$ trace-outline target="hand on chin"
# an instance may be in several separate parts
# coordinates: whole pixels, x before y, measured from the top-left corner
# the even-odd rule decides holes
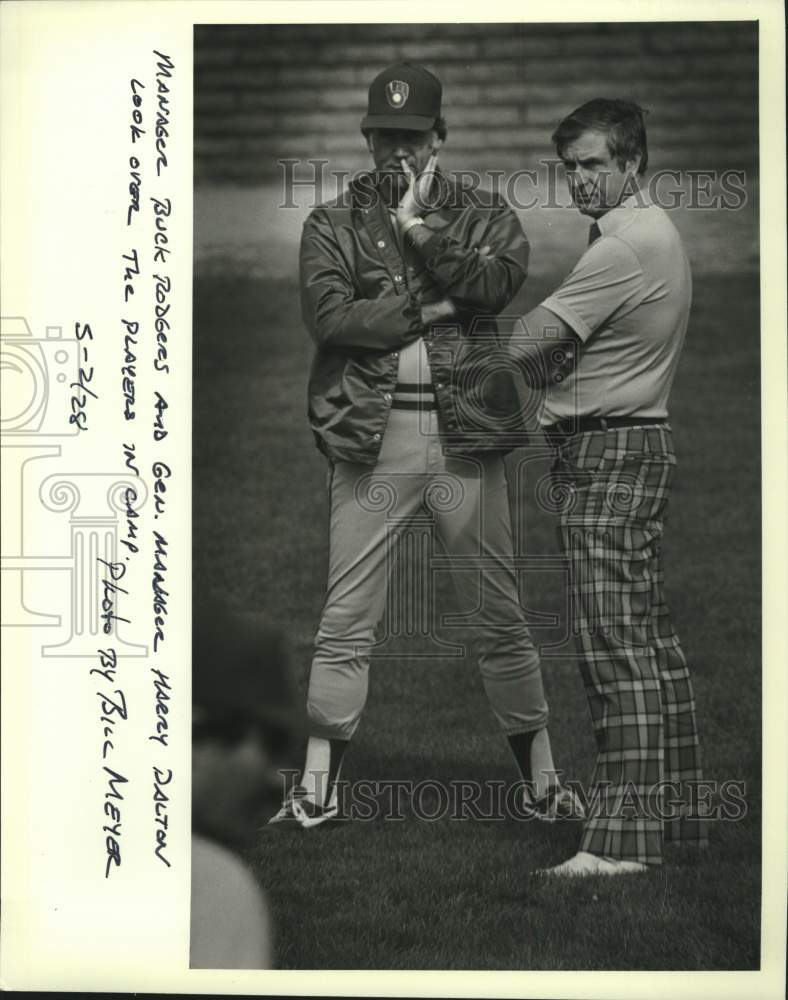
[[[408,190],[409,180],[399,167],[390,169],[380,170],[378,186],[384,201],[387,205],[393,208],[397,207],[401,199]]]

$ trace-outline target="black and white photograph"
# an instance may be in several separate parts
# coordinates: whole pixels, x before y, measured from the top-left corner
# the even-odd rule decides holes
[[[787,789],[788,391],[784,9],[776,0],[541,4],[334,0],[2,0],[0,11],[0,448],[2,463],[0,987],[6,991],[108,995],[699,998],[774,1000],[786,994]]]
[[[224,698],[195,704],[191,962],[198,967],[265,961],[283,969],[756,970],[760,963],[761,685],[758,25],[744,22],[196,25],[195,29],[194,600],[247,615],[233,626],[209,613],[194,615],[195,693],[204,673],[222,675]],[[217,659],[209,635],[259,635]],[[243,852],[243,886],[218,876],[232,861],[219,850]],[[252,806],[245,830],[235,813]],[[233,741],[222,713],[237,719]]]

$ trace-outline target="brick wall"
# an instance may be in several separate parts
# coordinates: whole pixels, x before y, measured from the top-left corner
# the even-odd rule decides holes
[[[324,158],[352,172],[369,165],[359,130],[369,82],[386,64],[405,58],[423,63],[442,79],[449,136],[444,156],[447,169],[512,169],[533,167],[540,157],[553,155],[548,135],[565,113],[592,96],[629,97],[647,106],[651,166],[752,169],[757,159],[757,24],[750,22],[713,23],[549,25],[498,24],[202,26],[195,29],[195,166],[197,183],[254,185],[281,174],[277,158]]]

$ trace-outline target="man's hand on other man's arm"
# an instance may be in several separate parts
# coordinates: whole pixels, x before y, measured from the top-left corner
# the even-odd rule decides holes
[[[568,377],[574,370],[581,341],[568,324],[555,313],[540,305],[524,316],[521,322],[524,330],[512,334],[508,344],[509,355],[528,387],[534,389],[559,383]]]

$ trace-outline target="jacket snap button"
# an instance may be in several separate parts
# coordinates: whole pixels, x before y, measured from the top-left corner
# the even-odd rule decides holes
[[[402,275],[395,275],[394,279],[396,283],[397,282],[401,282],[403,279],[402,280]]]
[[[436,386],[437,389],[440,390],[444,388],[443,383],[438,383]]]
[[[376,441],[380,440],[381,436],[381,434],[379,433],[375,433],[373,436],[374,440]]]
[[[381,249],[385,247],[386,245],[384,240],[380,240],[378,241],[377,242],[377,247]]]
[[[388,392],[384,394],[384,398],[386,401],[390,401],[392,399],[392,395]]]

